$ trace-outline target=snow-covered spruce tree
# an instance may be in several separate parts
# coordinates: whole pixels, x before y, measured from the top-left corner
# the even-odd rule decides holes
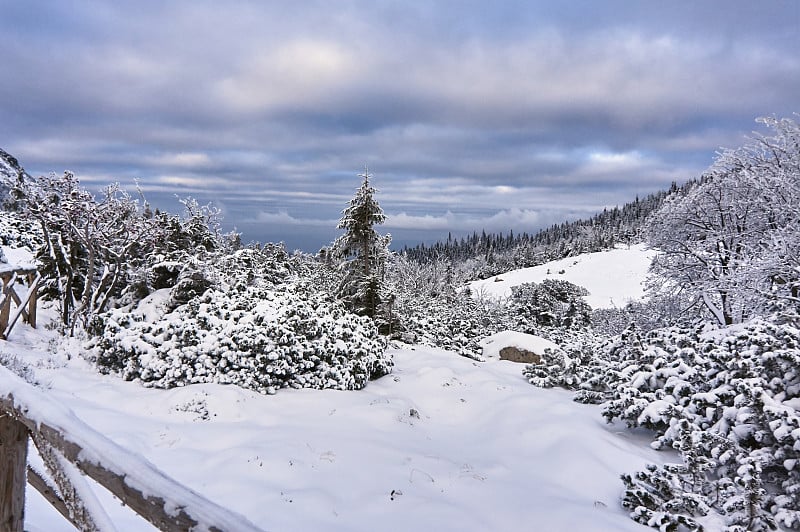
[[[339,293],[350,309],[360,314],[374,318],[378,313],[383,296],[385,268],[390,254],[389,247],[391,236],[378,234],[374,227],[383,223],[386,218],[380,206],[374,197],[377,191],[370,183],[371,175],[365,167],[364,173],[358,176],[364,179],[349,205],[343,212],[337,228],[346,231],[333,243],[333,253],[342,262],[340,267],[343,275]]]

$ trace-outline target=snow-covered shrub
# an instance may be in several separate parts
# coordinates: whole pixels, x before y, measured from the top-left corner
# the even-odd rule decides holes
[[[629,367],[631,364],[652,361],[642,350],[641,337],[635,325],[631,325],[620,336],[608,337],[591,329],[538,328],[535,333],[560,345],[561,349],[554,352],[540,364],[531,364],[524,367],[523,374],[531,384],[541,387],[550,387],[555,386],[577,391],[573,399],[577,402],[598,404],[613,398],[617,388],[628,380]]]
[[[286,387],[311,388],[360,389],[370,380],[388,373],[393,365],[371,320],[349,313],[338,303],[331,303],[326,296],[300,283],[288,283],[277,286],[261,283],[255,286],[238,284],[225,291],[213,288],[151,321],[144,321],[135,313],[119,310],[111,311],[102,317],[102,334],[95,341],[98,365],[102,370],[117,372],[127,380],[138,379],[148,386],[167,388],[202,382],[229,383],[267,393]]]
[[[756,321],[736,327],[717,331],[669,329],[653,332],[611,349],[609,356],[616,359],[618,381],[603,413],[608,420],[621,419],[632,427],[646,427],[656,432],[655,448],[678,446],[688,424],[697,432],[695,450],[712,463],[706,476],[717,492],[725,490],[727,497],[709,502],[717,511],[725,515],[730,525],[749,530],[768,529],[773,521],[789,529],[800,528],[800,422],[796,409],[800,401],[800,331],[789,326]],[[720,446],[719,441],[727,441],[726,446]]]
[[[4,367],[24,380],[29,383],[37,385],[39,384],[34,371],[31,366],[16,356],[5,352],[0,351],[0,366]]]
[[[359,389],[370,379],[386,374],[391,370],[392,362],[385,354],[385,346],[372,321],[349,312],[331,296],[324,283],[318,282],[324,268],[303,256],[289,255],[281,245],[268,245],[187,257],[183,262],[157,313],[119,308],[96,319],[92,329],[99,367],[103,370],[117,372],[127,379],[139,379],[148,386],[169,387],[201,382],[232,383],[270,394],[283,387]],[[172,271],[172,261],[162,261],[166,272]]]
[[[762,467],[759,459],[743,451],[732,441],[707,431],[698,430],[685,419],[681,423],[682,441],[672,445],[681,452],[683,463],[674,463],[658,466],[651,464],[643,471],[621,476],[625,489],[622,504],[636,521],[661,530],[703,530],[695,518],[714,512],[723,516],[728,525],[727,532],[734,532],[776,530],[779,518],[772,514],[762,476]],[[781,522],[788,528],[796,528],[790,520]],[[778,515],[786,512],[778,510]]]
[[[644,471],[621,475],[625,490],[622,500],[622,506],[630,511],[631,517],[638,522],[662,530],[680,530],[682,526],[689,530],[703,530],[695,518],[707,515],[738,494],[732,482],[728,482],[726,476],[721,475],[722,482],[713,482],[708,475],[730,467],[731,463],[735,464],[736,454],[732,452],[735,445],[732,441],[705,431],[699,430],[685,418],[677,423],[677,430],[680,436],[672,445],[681,455],[682,463],[669,463],[662,466],[648,465]]]
[[[577,391],[573,399],[577,402],[592,404],[600,403],[609,397],[610,390],[608,373],[612,367],[609,361],[598,354],[602,352],[603,339],[594,337],[590,331],[576,332],[566,335],[557,329],[539,329],[538,334],[546,336],[562,345],[561,349],[550,352],[540,363],[527,365],[523,370],[523,376],[532,384],[539,387],[559,387]],[[551,334],[558,331],[563,334]]]
[[[637,521],[664,530],[692,529],[700,523],[696,518],[709,510],[720,514],[733,530],[765,530],[777,526],[787,529],[800,529],[800,415],[800,331],[788,324],[756,321],[720,330],[676,327],[642,333],[633,325],[611,341],[559,342],[563,349],[553,353],[541,364],[527,366],[523,373],[534,386],[559,386],[578,391],[575,399],[584,402],[605,402],[603,414],[609,422],[618,420],[656,432],[653,447],[679,449],[684,463],[651,468],[622,478],[626,488],[623,504]]]
[[[703,531],[702,527],[693,517],[697,515],[706,515],[709,509],[703,497],[684,491],[681,477],[668,466],[660,467],[650,464],[645,471],[636,472],[633,476],[625,474],[621,476],[625,489],[621,505],[630,511],[631,518],[640,523],[661,530]]]
[[[635,326],[637,330],[644,332],[674,326],[680,326],[689,327],[694,317],[694,313],[687,315],[687,308],[691,307],[691,301],[682,294],[675,294],[661,293],[655,290],[650,290],[646,300],[630,302],[621,308],[613,308],[593,309],[591,316],[591,323],[594,330],[605,335],[612,336],[618,335],[631,325]]]
[[[208,271],[191,261],[188,264],[183,266],[176,277],[176,280],[170,292],[170,299],[168,303],[169,308],[174,309],[205,293],[212,286],[212,282],[208,277]]]
[[[443,348],[477,360],[482,360],[480,340],[497,332],[508,329],[510,323],[504,308],[498,305],[485,304],[473,298],[467,293],[458,294],[421,296],[417,298],[409,298],[399,297],[395,308],[401,326],[395,336],[407,342]]]
[[[19,212],[0,210],[0,244],[6,246],[18,248],[25,248],[32,253],[39,249],[44,243],[44,238],[40,225],[34,221],[25,219]]]
[[[581,298],[589,294],[586,289],[564,280],[552,279],[547,278],[540,283],[525,283],[511,288],[512,293],[509,303],[509,309],[512,315],[518,320],[520,329],[524,332],[543,326],[578,327],[587,326],[590,322],[591,307]]]

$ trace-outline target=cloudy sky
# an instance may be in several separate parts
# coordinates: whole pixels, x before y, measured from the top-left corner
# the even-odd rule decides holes
[[[15,155],[32,175],[73,170],[87,187],[138,181],[152,204],[179,213],[176,195],[215,203],[246,241],[285,241],[288,247],[314,251],[336,237],[335,222],[360,182],[357,175],[368,165],[389,220],[381,230],[393,233],[396,247],[473,231],[532,231],[555,222],[582,217],[700,174],[720,147],[733,147],[759,126],[753,120],[762,115],[788,116],[800,110],[800,1],[505,1],[307,1],[285,2],[185,0],[74,1],[0,0],[0,147]]]

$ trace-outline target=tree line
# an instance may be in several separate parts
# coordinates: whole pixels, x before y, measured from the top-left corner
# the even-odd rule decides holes
[[[703,176],[596,214],[590,218],[556,224],[534,234],[473,232],[470,236],[448,238],[428,247],[423,244],[394,253],[389,250],[391,235],[380,235],[375,228],[386,221],[368,171],[359,175],[362,183],[344,210],[338,226],[344,234],[313,258],[328,268],[328,279],[322,283],[353,312],[379,320],[383,329],[399,331],[397,311],[406,299],[455,293],[468,281],[583,253],[608,249],[616,245],[644,241],[660,251],[651,271],[651,298],[667,301],[678,317],[706,315],[721,324],[737,323],[768,312],[796,313],[800,292],[799,276],[800,188],[798,181],[798,124],[792,119],[764,118],[759,120],[771,133],[752,136],[742,146],[722,152]],[[36,250],[45,278],[44,292],[59,301],[62,325],[70,331],[113,306],[182,279],[187,283],[196,258],[242,246],[238,235],[219,232],[219,210],[185,199],[182,217],[151,209],[139,190],[134,196],[117,185],[106,186],[97,196],[86,190],[72,173],[32,178],[6,153],[3,186],[10,191],[8,207],[38,227],[42,245]]]
[[[526,232],[490,233],[476,231],[467,236],[455,237],[449,233],[447,239],[429,245],[422,244],[402,249],[399,253],[416,262],[447,261],[459,264],[471,263],[470,280],[484,278],[514,269],[536,266],[547,262],[581,254],[611,249],[620,244],[627,245],[642,241],[645,221],[663,206],[667,198],[684,193],[696,185],[697,180],[690,180],[680,186],[675,182],[666,190],[654,192],[642,198],[638,197],[620,207],[607,208],[589,218],[555,224],[532,234]]]

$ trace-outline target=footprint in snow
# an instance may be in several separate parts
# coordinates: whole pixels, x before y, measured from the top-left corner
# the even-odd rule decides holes
[[[320,461],[326,461],[331,463],[335,462],[336,456],[334,452],[332,451],[327,451],[323,453],[319,456]]]

